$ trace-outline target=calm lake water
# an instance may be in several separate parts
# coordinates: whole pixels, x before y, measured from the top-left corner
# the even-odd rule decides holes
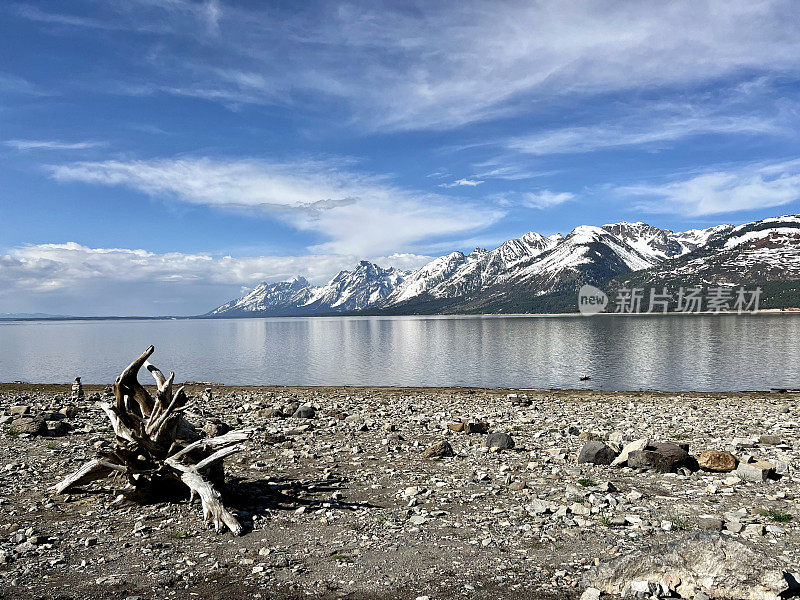
[[[192,380],[237,384],[319,385],[462,386],[529,388],[587,388],[617,390],[668,390],[736,391],[783,387],[800,388],[800,314],[766,314],[740,316],[582,316],[382,317],[279,318],[262,319],[22,322],[0,322],[0,381],[68,382],[80,374],[86,383],[109,383],[137,355],[151,343],[157,346],[152,362],[165,371],[174,370],[178,381]],[[592,377],[590,381],[578,381],[581,375]]]

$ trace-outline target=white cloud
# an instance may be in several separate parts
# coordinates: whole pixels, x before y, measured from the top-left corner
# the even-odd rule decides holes
[[[675,213],[690,216],[700,216],[769,208],[786,205],[800,199],[800,160],[768,164],[759,163],[730,170],[709,172],[659,185],[644,184],[620,187],[615,191],[624,196],[641,198],[638,208],[656,213]]]
[[[70,15],[52,15],[28,8],[17,12],[31,20],[89,26],[122,27],[148,32],[158,25],[159,60],[147,65],[153,70],[139,80],[140,89],[200,97],[226,104],[288,104],[302,110],[310,99],[329,98],[334,106],[345,103],[353,120],[380,131],[456,127],[472,122],[528,111],[566,97],[601,95],[699,84],[763,73],[796,73],[800,62],[796,23],[796,3],[791,0],[704,0],[696,2],[618,2],[614,0],[467,2],[427,2],[409,6],[350,2],[244,8],[233,4],[138,0],[130,3],[104,3],[91,23]],[[143,45],[120,48],[117,52],[139,62],[149,40],[132,42],[126,39],[116,43]]]
[[[79,150],[88,149],[105,146],[105,142],[88,141],[84,142],[64,142],[48,140],[32,140],[12,139],[4,142],[5,145],[21,151],[42,149],[43,150]]]
[[[575,194],[568,192],[553,192],[549,190],[540,190],[542,191],[522,194],[522,203],[527,206],[534,208],[543,209],[553,207],[575,199]]]
[[[702,117],[662,119],[652,113],[649,118],[642,117],[635,122],[626,122],[612,126],[606,125],[562,128],[510,139],[504,142],[505,147],[527,154],[538,155],[582,153],[621,147],[660,144],[703,134],[776,134],[782,131],[772,120],[753,117],[706,116]]]
[[[502,217],[503,211],[440,195],[419,193],[392,185],[387,178],[354,172],[346,161],[276,163],[252,160],[215,160],[202,158],[173,160],[78,162],[51,166],[51,173],[57,180],[107,185],[124,185],[157,197],[169,197],[183,202],[227,209],[254,211],[272,215],[300,230],[318,233],[328,239],[314,247],[312,251],[368,256],[406,250],[435,236],[456,235],[486,227]]]
[[[439,187],[449,188],[458,187],[462,186],[475,187],[485,182],[481,180],[470,179],[466,178],[462,178],[457,180],[451,183],[441,184],[440,183]]]
[[[177,314],[200,314],[240,294],[242,287],[250,288],[262,280],[275,281],[301,274],[316,284],[325,282],[339,270],[352,268],[361,257],[344,255],[221,257],[203,253],[189,254],[175,252],[159,254],[139,249],[93,248],[70,242],[62,244],[39,244],[13,248],[0,256],[0,312],[27,312],[38,311],[80,315],[105,314],[170,314],[170,308]],[[405,253],[369,258],[378,264],[405,269],[418,268],[432,257]]]
[[[481,169],[475,176],[484,179],[497,179],[511,181],[516,181],[552,175],[561,172],[557,170],[539,171],[535,171],[518,164],[504,164],[510,162],[506,159],[498,159],[472,165],[476,168]]]

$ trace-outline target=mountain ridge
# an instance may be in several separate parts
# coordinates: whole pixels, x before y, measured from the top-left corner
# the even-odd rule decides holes
[[[599,226],[581,225],[568,234],[545,236],[533,231],[507,241],[492,250],[477,248],[467,255],[458,250],[438,257],[412,272],[361,261],[351,270],[343,270],[322,286],[312,286],[303,276],[276,283],[262,282],[246,294],[203,315],[210,317],[245,316],[285,316],[338,314],[401,314],[541,312],[570,312],[578,309],[568,304],[582,284],[591,284],[602,288],[634,282],[653,285],[677,279],[688,282],[720,282],[731,286],[736,281],[752,283],[800,280],[800,215],[788,215],[735,226],[728,224],[679,232],[655,227],[642,222],[621,222]]]

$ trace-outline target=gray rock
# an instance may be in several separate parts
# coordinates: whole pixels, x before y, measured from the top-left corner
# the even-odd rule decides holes
[[[725,522],[725,529],[733,533],[740,533],[744,528],[743,524],[737,520],[729,520]]]
[[[740,463],[735,472],[740,478],[746,481],[759,482],[763,482],[767,480],[771,472],[773,472],[775,467],[771,462],[756,460],[748,463],[742,462]]]
[[[624,589],[630,590],[631,583],[643,581],[664,584],[669,588],[676,586],[681,596],[690,595],[694,590],[681,589],[680,583],[699,582],[712,598],[737,598],[749,600],[778,600],[780,594],[789,589],[789,584],[778,561],[754,550],[739,539],[713,532],[694,532],[675,542],[653,545],[589,569],[584,575],[583,586],[594,587],[608,594],[622,594]]]
[[[664,473],[676,471],[678,467],[682,466],[688,461],[689,457],[688,452],[676,444],[668,443],[658,443],[641,450],[631,452],[628,458],[628,466],[632,468],[649,469]]]
[[[263,409],[258,412],[258,416],[264,418],[282,418],[286,416],[280,409],[274,408],[266,408],[268,409]]]
[[[316,413],[315,409],[312,406],[307,405],[299,407],[292,415],[295,418],[303,418],[310,419],[315,417]]]
[[[513,438],[509,434],[498,432],[494,432],[487,435],[486,446],[490,448],[505,449],[512,449],[515,445]]]
[[[722,531],[724,524],[723,520],[718,518],[711,515],[702,515],[698,517],[698,525],[699,529],[703,530],[716,531]]]
[[[779,435],[762,435],[759,439],[759,445],[779,445],[782,441],[782,437]]]
[[[24,405],[17,405],[10,408],[10,414],[15,417],[19,417],[25,415],[30,415],[30,406]]]
[[[588,587],[583,593],[580,598],[580,600],[599,600],[602,592],[598,589],[593,587]]]
[[[62,408],[58,412],[66,418],[74,418],[78,413],[78,407],[70,405]]]
[[[430,446],[424,451],[423,456],[427,458],[434,458],[453,457],[455,454],[450,444],[446,441],[440,441]]]
[[[70,428],[68,424],[65,421],[60,420],[56,421],[46,421],[47,429],[47,434],[55,437],[62,436],[67,434]]]
[[[649,444],[649,440],[646,438],[642,438],[626,445],[618,456],[611,463],[612,466],[623,466],[627,463],[630,453],[634,451],[639,451],[645,449]]]
[[[11,429],[20,434],[45,435],[48,433],[48,428],[44,419],[40,416],[22,416],[11,422]]]
[[[599,465],[610,465],[616,457],[616,453],[611,447],[604,443],[599,441],[589,441],[582,447],[578,457],[578,463],[584,464],[585,463]]]

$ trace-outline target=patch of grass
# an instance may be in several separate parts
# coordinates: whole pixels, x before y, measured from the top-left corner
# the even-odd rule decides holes
[[[612,523],[611,519],[605,516],[603,516],[599,518],[599,524],[603,526],[608,528],[613,527],[613,523]]]
[[[51,442],[46,445],[46,449],[51,450],[55,450],[58,448],[57,444]]]
[[[198,532],[194,530],[185,530],[183,531],[171,531],[168,533],[168,537],[175,540],[186,539],[196,536]]]
[[[351,557],[338,553],[331,555],[331,560],[342,563],[351,561]]]
[[[20,432],[13,428],[9,428],[7,432],[7,436],[14,438],[17,438],[20,434]]]
[[[596,485],[596,482],[589,478],[582,478],[577,480],[578,484],[584,487],[592,487]]]
[[[691,529],[691,523],[687,519],[680,517],[675,516],[668,519],[667,520],[671,521],[673,525],[673,529],[683,531],[687,531]]]
[[[776,522],[785,523],[789,522],[793,520],[793,515],[776,509],[762,509],[757,512],[762,516],[770,518]]]

